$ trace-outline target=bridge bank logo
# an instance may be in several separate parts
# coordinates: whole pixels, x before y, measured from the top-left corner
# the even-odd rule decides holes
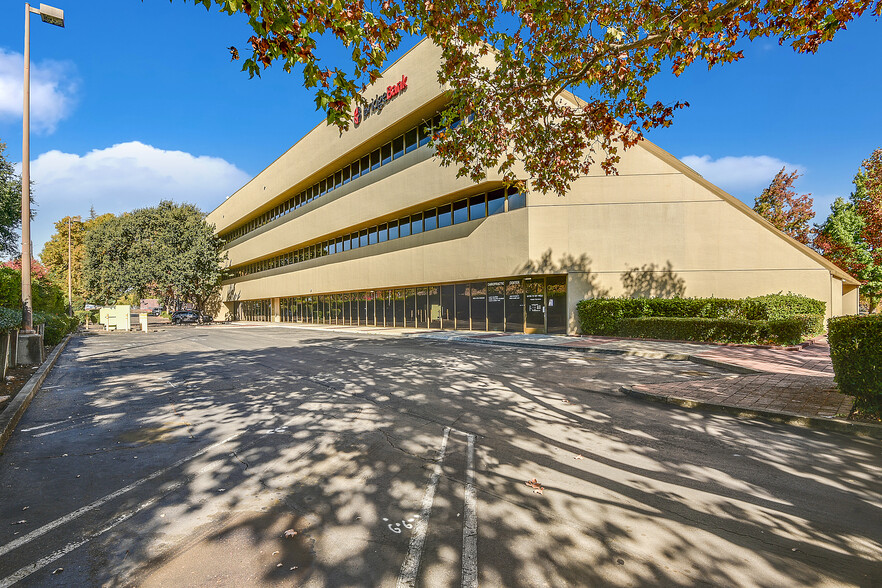
[[[407,76],[403,75],[400,81],[387,87],[385,93],[378,94],[375,98],[363,106],[356,106],[353,112],[353,122],[355,127],[358,127],[362,122],[373,114],[380,114],[385,106],[392,100],[407,89]]]

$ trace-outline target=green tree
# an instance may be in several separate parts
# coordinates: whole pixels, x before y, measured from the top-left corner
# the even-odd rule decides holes
[[[222,243],[215,234],[213,226],[205,222],[203,213],[194,206],[163,201],[156,207],[140,209],[109,220],[86,232],[85,239],[84,277],[86,290],[90,297],[99,303],[107,303],[132,294],[138,297],[161,297],[167,302],[172,300],[191,302],[203,310],[208,299],[217,291],[222,275],[220,247]]]
[[[21,226],[21,178],[14,173],[13,165],[5,156],[6,144],[0,140],[0,254],[11,258],[19,255],[20,236],[18,232]]]
[[[78,307],[85,301],[87,294],[83,277],[83,262],[85,255],[85,235],[92,229],[115,217],[109,213],[99,216],[95,214],[93,208],[90,218],[84,221],[78,216],[74,217],[65,217],[55,223],[56,231],[45,244],[40,255],[40,260],[51,271],[50,276],[63,291],[67,293],[68,267],[68,219],[70,218],[70,253],[72,285],[74,305]]]
[[[796,171],[788,174],[783,166],[769,185],[755,200],[754,210],[772,223],[778,229],[804,244],[808,245],[811,241],[811,221],[815,214],[812,209],[813,201],[809,194],[797,195],[792,183],[800,176]]]
[[[533,0],[387,0],[373,4],[357,0],[192,0],[208,8],[215,5],[228,14],[245,13],[254,34],[247,40],[252,50],[242,67],[253,76],[276,61],[287,71],[301,70],[305,87],[315,89],[315,105],[326,112],[328,123],[346,129],[353,120],[352,101],[365,101],[359,94],[379,77],[390,55],[408,35],[425,36],[442,51],[438,80],[448,88],[450,100],[442,116],[446,123],[475,118],[470,124],[450,127],[433,138],[442,163],[457,166],[459,174],[480,181],[489,170],[498,169],[509,182],[531,177],[533,189],[565,193],[570,183],[596,166],[613,174],[622,149],[634,146],[648,129],[670,126],[674,112],[688,103],[664,104],[649,97],[649,84],[664,69],[678,75],[697,62],[710,67],[741,59],[744,41],[768,37],[790,45],[796,52],[811,53],[864,12],[882,13],[881,0],[795,0],[791,2],[752,2],[745,0],[626,2],[615,0],[564,0],[544,3]],[[347,63],[333,63],[321,49],[336,41],[352,53]],[[240,56],[235,46],[229,48],[234,60]],[[586,96],[585,100],[574,98],[571,91]]]
[[[828,259],[862,281],[861,294],[873,312],[882,298],[882,149],[877,149],[862,165],[854,180],[855,188],[848,201],[838,197],[832,206],[830,214],[823,224],[816,226],[815,247]]]

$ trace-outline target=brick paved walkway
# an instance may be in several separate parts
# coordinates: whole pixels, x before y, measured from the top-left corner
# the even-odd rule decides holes
[[[686,382],[664,383],[633,386],[634,391],[661,397],[681,399],[743,409],[781,412],[803,416],[827,418],[848,416],[852,408],[853,398],[839,392],[834,381],[828,346],[825,339],[819,339],[813,344],[797,350],[765,349],[746,347],[714,347],[694,355],[699,358],[750,369],[760,373]]]

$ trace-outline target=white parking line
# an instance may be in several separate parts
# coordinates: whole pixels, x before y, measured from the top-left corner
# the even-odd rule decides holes
[[[170,465],[147,476],[70,513],[59,518],[9,543],[0,547],[0,557],[81,516],[86,513],[96,509],[142,485],[222,445],[223,445],[241,435],[246,431],[242,431],[228,437]]]
[[[68,420],[56,421],[58,422],[49,423],[25,429],[21,429],[22,434],[23,433],[48,427],[54,426],[60,424],[69,422]]]
[[[425,542],[427,530],[435,493],[442,470],[442,466],[448,439],[451,428],[445,427],[438,458],[436,462],[434,470],[422,501],[420,517],[414,526],[414,530],[411,538],[407,555],[402,565],[397,582],[397,588],[414,587],[419,569],[420,561]]]
[[[477,567],[477,520],[476,509],[477,503],[474,482],[474,442],[476,437],[472,434],[467,434],[467,440],[468,444],[466,481],[464,505],[463,538],[462,573],[462,588],[477,588],[478,584]]]

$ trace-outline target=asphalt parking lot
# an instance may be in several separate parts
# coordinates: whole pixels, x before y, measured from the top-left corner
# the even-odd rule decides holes
[[[92,332],[72,339],[0,457],[0,586],[293,586],[718,586],[872,586],[882,584],[882,453],[879,441],[688,411],[629,399],[617,391],[624,385],[720,377],[725,372],[692,363],[294,329],[220,326],[170,327],[147,333]]]

